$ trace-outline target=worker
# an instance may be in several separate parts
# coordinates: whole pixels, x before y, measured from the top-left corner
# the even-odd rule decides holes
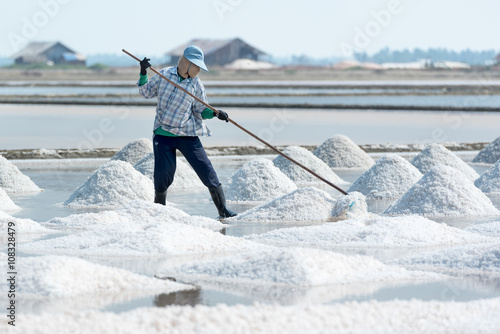
[[[150,66],[149,59],[145,57],[140,63],[140,77],[138,83],[140,94],[147,99],[157,97],[156,115],[153,128],[154,172],[155,203],[166,205],[167,188],[173,183],[176,166],[176,150],[180,151],[208,189],[221,219],[238,215],[226,207],[225,197],[222,186],[214,169],[200,141],[199,136],[211,136],[210,132],[203,119],[211,119],[216,116],[221,120],[228,122],[228,114],[220,109],[217,113],[157,75],[148,80],[147,70]],[[188,46],[184,51],[178,62],[178,66],[166,68],[159,71],[162,75],[194,95],[207,104],[207,99],[205,89],[198,75],[201,69],[208,71],[207,67],[204,62],[204,55],[202,50],[195,46]]]

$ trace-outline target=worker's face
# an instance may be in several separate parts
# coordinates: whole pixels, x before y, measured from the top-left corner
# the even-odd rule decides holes
[[[189,77],[193,78],[197,76],[198,75],[200,71],[200,67],[192,63],[184,57],[181,57],[179,61],[179,65],[178,69],[179,73],[183,78],[187,78]]]
[[[188,75],[193,78],[197,76],[200,72],[200,67],[192,63],[191,62],[189,67],[188,65]]]

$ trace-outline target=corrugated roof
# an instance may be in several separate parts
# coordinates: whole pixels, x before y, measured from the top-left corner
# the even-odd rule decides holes
[[[239,38],[233,38],[231,39],[224,39],[220,40],[212,39],[194,39],[177,47],[174,49],[166,53],[166,55],[175,56],[179,57],[183,55],[185,48],[191,45],[199,46],[203,51],[205,56],[217,51],[227,45],[236,40],[239,40]],[[265,53],[257,49],[256,50],[264,55]],[[246,42],[242,42],[246,44]]]
[[[52,47],[58,44],[60,44],[64,47],[68,49],[69,51],[74,52],[59,42],[30,42],[27,46],[13,55],[12,54],[11,58],[28,57],[32,57],[37,56],[41,54]]]

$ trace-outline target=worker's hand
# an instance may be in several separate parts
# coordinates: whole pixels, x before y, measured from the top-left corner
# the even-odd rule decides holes
[[[140,73],[142,75],[146,75],[147,73],[147,68],[151,67],[151,64],[149,63],[150,59],[145,57],[144,58],[140,63],[141,70]]]
[[[218,112],[220,112],[216,115],[214,111],[214,116],[217,116],[218,118],[218,119],[228,122],[229,118],[228,114],[222,110],[219,109]]]

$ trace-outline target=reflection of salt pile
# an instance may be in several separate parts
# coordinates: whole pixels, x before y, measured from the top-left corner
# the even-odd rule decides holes
[[[262,158],[257,158],[246,163],[228,179],[225,185],[226,191],[226,199],[236,201],[266,201],[286,194],[298,188],[292,180],[291,180],[276,167],[273,164],[270,160]]]
[[[498,137],[479,152],[476,156],[472,161],[472,162],[477,163],[484,163],[493,164],[500,160],[500,137]]]
[[[429,145],[421,152],[411,160],[411,163],[423,173],[427,173],[431,168],[437,165],[442,165],[456,168],[472,181],[476,180],[479,176],[475,170],[468,165],[461,159],[441,144],[434,143]]]
[[[281,284],[299,286],[310,286],[332,284],[348,284],[361,282],[392,281],[438,278],[438,275],[415,271],[411,271],[395,266],[386,266],[379,261],[370,257],[357,255],[351,256],[321,250],[302,248],[289,248],[283,249],[271,247],[267,247],[259,251],[233,255],[208,261],[189,264],[171,270],[176,277],[189,278],[190,281],[197,280],[213,280],[221,282],[236,282],[242,284]]]
[[[380,159],[367,171],[359,177],[349,189],[348,192],[357,191],[363,194],[369,198],[398,198],[402,195],[415,183],[422,177],[421,173],[405,159],[395,154],[386,154]]]
[[[452,167],[439,165],[434,167],[427,173],[397,201],[386,210],[385,214],[409,214],[432,215],[495,215],[500,213],[493,205],[488,197],[477,188],[459,171]]]
[[[29,177],[25,175],[13,164],[4,157],[0,155],[0,188],[3,188],[6,192],[11,193],[21,193],[40,192],[41,190]]]
[[[232,219],[248,221],[270,222],[275,221],[320,221],[335,217],[349,218],[355,216],[366,214],[366,202],[361,194],[355,193],[342,197],[337,201],[326,192],[313,187],[309,187],[296,190],[272,201],[256,207],[242,213]],[[351,206],[352,202],[356,204]]]
[[[137,171],[128,163],[121,161],[110,161],[101,167],[84,183],[76,190],[64,204],[65,205],[75,207],[84,206],[107,207],[113,207],[120,206],[129,201],[137,199],[153,201],[154,188],[151,180]]]
[[[128,290],[142,290],[146,292],[170,292],[189,289],[194,287],[166,280],[160,280],[137,274],[118,268],[113,268],[91,263],[77,258],[71,257],[41,256],[43,257],[24,257],[19,261],[17,270],[23,274],[19,275],[18,292],[25,297],[29,295],[33,296],[62,298],[67,297],[75,297],[82,294],[101,294],[122,293]]]
[[[500,194],[500,160],[495,163],[495,165],[483,173],[475,182],[475,186],[485,193]]]
[[[3,189],[4,188],[0,188],[0,211],[16,211],[22,209],[14,203],[9,196]]]
[[[127,162],[131,164],[135,164],[147,154],[153,151],[153,146],[151,140],[144,138],[140,138],[129,143],[125,146],[110,159],[113,160],[118,160]]]
[[[421,216],[390,217],[375,216],[370,218],[362,218],[313,226],[295,227],[284,229],[279,229],[264,233],[246,236],[245,239],[276,246],[318,247],[324,249],[334,249],[340,247],[360,248],[375,247],[389,248],[442,246],[447,245],[496,242],[494,239],[482,236],[443,224],[437,223]]]
[[[332,171],[327,164],[304,148],[296,146],[291,146],[282,151],[283,153],[300,163],[322,177],[335,184],[346,183]],[[274,165],[278,168],[293,181],[298,183],[302,182],[306,183],[317,182],[323,182],[299,166],[280,155],[273,160]]]
[[[204,187],[202,182],[194,171],[188,164],[177,158],[176,163],[176,171],[174,176],[174,180],[169,188],[174,189],[180,189],[195,188]],[[144,175],[148,177],[153,181],[154,169],[154,153],[149,153],[140,160],[134,165],[134,168]]]
[[[367,169],[371,167],[374,163],[373,159],[349,138],[343,135],[335,135],[327,140],[316,149],[313,153],[322,160],[327,163],[329,167],[336,168],[336,167],[343,168],[362,168]]]

